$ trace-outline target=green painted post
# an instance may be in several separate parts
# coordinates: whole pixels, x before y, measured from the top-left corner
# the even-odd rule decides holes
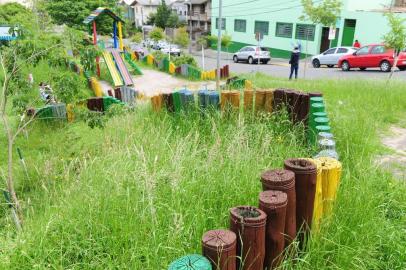
[[[181,95],[179,91],[172,93],[173,98],[174,108],[175,112],[180,112],[182,108],[182,104]]]
[[[194,254],[192,255],[188,255],[177,260],[171,263],[168,269],[169,270],[212,270],[212,267],[210,261],[206,258],[200,255]]]

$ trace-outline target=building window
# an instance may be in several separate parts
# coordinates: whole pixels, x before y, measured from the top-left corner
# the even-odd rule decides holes
[[[314,41],[315,37],[315,25],[301,24],[297,24],[296,29],[296,39],[305,40]]]
[[[258,33],[259,32],[263,34],[264,35],[268,35],[269,31],[269,22],[259,21],[255,21],[255,29],[254,33]]]
[[[234,31],[237,32],[246,32],[246,20],[235,19],[234,24]]]
[[[276,32],[275,36],[277,37],[292,38],[293,28],[293,24],[291,23],[279,23],[279,21],[276,25]]]
[[[222,22],[221,29],[224,30],[226,29],[226,19],[224,18],[222,18]],[[217,19],[216,17],[216,29],[218,29],[219,21],[218,17]]]

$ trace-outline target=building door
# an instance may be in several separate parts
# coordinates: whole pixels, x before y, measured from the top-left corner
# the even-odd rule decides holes
[[[356,26],[356,20],[349,19],[345,19],[344,25],[344,29],[343,33],[341,46],[352,46],[354,41],[355,32]]]
[[[334,40],[329,40],[329,28],[327,27],[323,27],[322,30],[321,40],[320,51],[321,53],[324,52],[330,48],[337,47],[339,34],[339,28],[336,29],[336,35]]]
[[[329,34],[329,28],[327,27],[323,27],[322,30],[321,39],[320,52],[324,52],[329,49],[330,45]]]

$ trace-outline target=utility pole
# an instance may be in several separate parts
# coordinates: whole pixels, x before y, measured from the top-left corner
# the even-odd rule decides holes
[[[189,5],[189,46],[188,51],[189,49],[189,54],[193,53],[192,52],[192,33],[193,29],[192,22],[192,4],[190,0],[185,2],[185,3]]]
[[[220,91],[220,78],[221,74],[220,69],[220,59],[221,47],[222,29],[222,0],[219,0],[219,7],[218,26],[217,24],[218,30],[218,34],[217,53],[217,67],[216,90],[219,91]]]

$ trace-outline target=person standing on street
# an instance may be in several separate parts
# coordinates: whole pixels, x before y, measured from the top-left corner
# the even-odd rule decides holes
[[[289,78],[290,81],[292,78],[294,72],[295,74],[295,79],[299,78],[298,77],[299,63],[300,55],[300,51],[298,46],[295,46],[294,50],[292,51],[291,56],[289,63],[291,66],[291,70]]]
[[[355,40],[354,45],[353,43],[353,47],[357,48],[361,48],[361,45],[358,40]]]

